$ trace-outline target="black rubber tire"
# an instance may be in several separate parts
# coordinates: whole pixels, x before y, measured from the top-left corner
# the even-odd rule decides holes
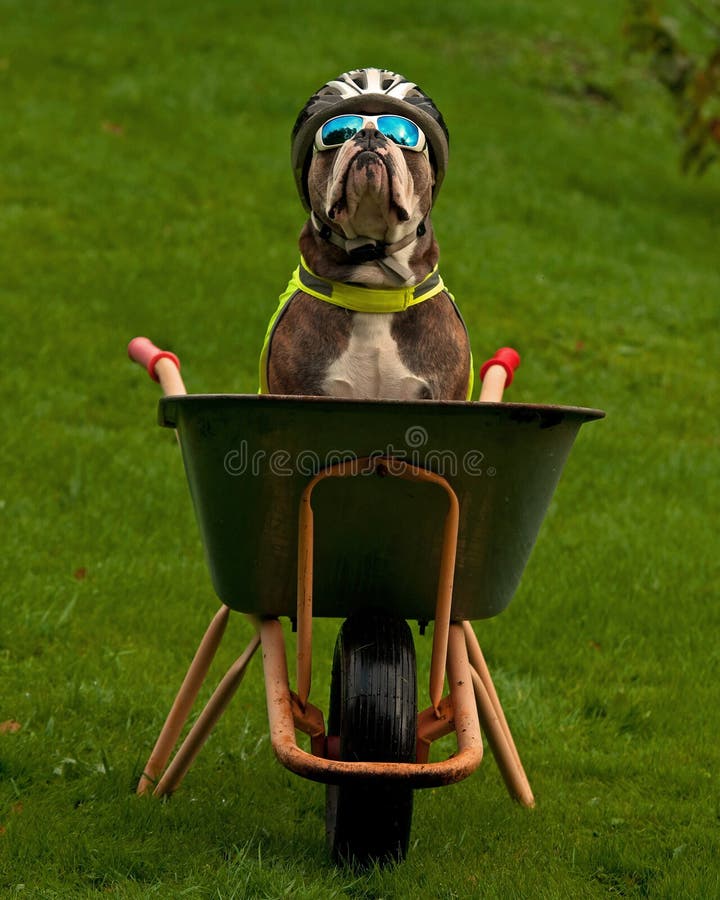
[[[340,759],[379,762],[414,762],[416,758],[417,696],[415,654],[412,634],[405,620],[379,613],[361,612],[347,619],[339,632],[334,653],[328,726],[328,735],[339,736]],[[326,829],[330,853],[336,862],[363,867],[375,863],[384,864],[403,860],[408,850],[413,806],[413,789],[405,784],[377,782],[373,778],[350,784],[326,786]]]

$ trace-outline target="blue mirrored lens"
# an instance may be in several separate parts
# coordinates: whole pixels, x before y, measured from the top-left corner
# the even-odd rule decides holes
[[[323,143],[327,146],[335,146],[343,143],[355,135],[363,126],[363,117],[356,115],[343,115],[332,119],[326,123],[321,130],[321,136]]]
[[[385,114],[370,120],[376,122],[377,129],[388,139],[400,146],[412,149],[421,149],[424,144],[424,136],[418,126],[413,122],[401,116]],[[356,135],[363,129],[366,119],[361,115],[347,114],[335,117],[324,124],[320,130],[320,140],[323,146],[330,148],[339,146]]]
[[[415,148],[420,141],[420,130],[417,125],[409,120],[399,116],[391,115],[383,115],[378,117],[377,122],[378,130],[386,137],[401,146]]]

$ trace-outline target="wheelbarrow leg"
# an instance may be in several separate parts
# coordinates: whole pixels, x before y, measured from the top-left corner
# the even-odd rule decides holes
[[[153,792],[154,796],[162,796],[173,793],[178,787],[219,719],[237,690],[249,662],[260,644],[260,634],[255,634],[244,652],[228,670],[185,739]]]
[[[230,611],[229,607],[223,605],[213,618],[198,648],[141,776],[137,788],[137,794],[144,794],[154,788],[158,775],[162,772],[177,741],[224,634]]]
[[[481,726],[487,735],[490,746],[509,792],[524,806],[531,807],[535,804],[534,797],[513,739],[476,635],[469,621],[464,621],[463,625]]]

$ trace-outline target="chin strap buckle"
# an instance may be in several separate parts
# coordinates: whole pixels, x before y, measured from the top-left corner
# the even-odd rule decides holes
[[[376,261],[385,258],[386,254],[386,245],[382,242],[369,242],[364,238],[358,238],[347,242],[346,251],[352,260],[359,263]]]

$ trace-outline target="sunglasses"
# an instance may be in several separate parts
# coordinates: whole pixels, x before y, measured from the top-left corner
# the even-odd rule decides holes
[[[426,136],[414,122],[401,116],[388,114],[376,116],[370,116],[359,114],[346,114],[334,117],[321,126],[316,133],[314,146],[318,150],[327,150],[339,147],[369,125],[403,149],[421,151],[426,147]]]

